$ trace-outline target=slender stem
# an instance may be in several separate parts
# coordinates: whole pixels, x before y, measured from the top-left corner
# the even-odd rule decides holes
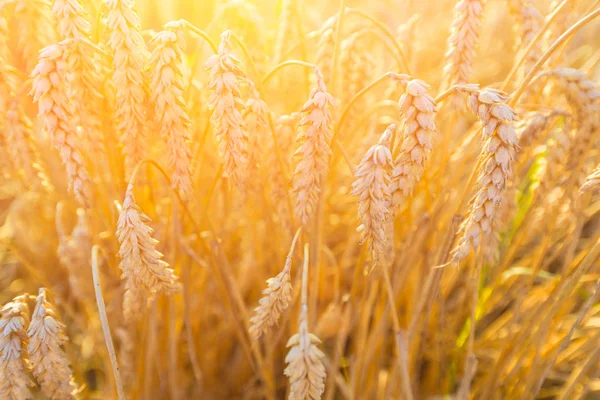
[[[564,8],[571,0],[563,0],[563,2],[559,4],[549,16],[543,27],[539,30],[534,38],[530,41],[528,46],[525,51],[521,56],[517,63],[514,64],[512,69],[504,81],[501,91],[506,91],[509,84],[514,77],[519,68],[525,61],[531,52],[533,48],[543,35],[548,29],[552,23],[556,18],[563,7]]]
[[[302,275],[301,303],[303,307],[306,307],[308,303],[308,281],[309,259],[310,259],[309,254],[309,249],[310,247],[308,243],[305,243],[304,248],[304,257]],[[292,243],[292,248],[289,252],[293,252],[293,246],[295,245],[295,241],[297,237],[301,230],[298,230],[294,239]]]
[[[435,99],[435,103],[438,105],[448,97],[455,92],[461,92],[470,91],[474,89],[476,90],[477,86],[473,86],[472,88],[468,85],[453,85],[445,91],[437,96]]]
[[[396,39],[390,30],[381,22],[367,13],[361,10],[348,8],[346,12],[347,15],[354,14],[358,15],[368,20],[374,25],[388,38],[400,56],[402,60],[403,66],[405,71],[404,72],[410,75],[411,74],[407,59]]]
[[[383,74],[383,75],[376,79],[366,86],[351,98],[345,107],[342,112],[339,120],[335,128],[333,133],[332,142],[335,142],[338,132],[342,129],[347,118],[350,110],[354,104],[374,87],[378,85],[379,83],[392,76],[394,74],[391,72],[387,72]]]
[[[177,21],[183,23],[190,31],[199,37],[205,40],[210,46],[214,53],[218,53],[218,48],[211,38],[210,37],[206,32],[200,29],[188,21],[184,19],[180,19],[182,20]]]
[[[402,378],[402,382],[407,400],[413,400],[413,394],[410,382],[406,357],[406,349],[404,345],[405,340],[402,338],[402,334],[396,306],[395,304],[393,290],[387,269],[387,267],[382,265],[381,268],[384,279],[391,316],[394,329],[395,342],[396,344],[398,355],[398,362],[401,370]]]
[[[102,292],[98,267],[98,258],[99,246],[95,244],[92,249],[91,263],[93,280],[96,299],[102,327],[107,348],[117,388],[118,399],[122,400],[126,399],[122,383],[114,346],[111,335]]]
[[[556,49],[570,37],[588,23],[600,15],[600,7],[581,19],[575,24],[561,35],[540,58],[532,68],[511,96],[509,106],[514,107],[517,103],[520,97],[535,77],[535,75],[549,58]]]
[[[263,86],[273,77],[276,72],[285,67],[291,65],[298,65],[313,69],[317,67],[313,64],[306,62],[298,60],[288,60],[279,64],[266,74],[262,81]]]

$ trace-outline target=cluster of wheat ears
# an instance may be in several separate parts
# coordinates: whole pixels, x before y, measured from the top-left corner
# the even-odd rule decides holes
[[[599,0],[469,0],[354,2],[211,0],[207,2],[134,0],[0,0],[0,305],[0,399],[195,399],[594,399],[600,396],[600,171],[600,49]]]

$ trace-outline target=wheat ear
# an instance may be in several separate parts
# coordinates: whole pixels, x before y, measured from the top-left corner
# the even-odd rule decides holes
[[[91,25],[89,21],[89,16],[77,0],[54,0],[52,11],[55,17],[61,39],[72,39],[73,43],[69,47],[66,60],[68,65],[68,71],[67,78],[69,99],[73,106],[76,123],[81,126],[89,150],[99,155],[106,153],[102,128],[101,106],[103,99],[101,93],[102,78],[96,66],[94,50],[89,44],[84,42],[90,39],[91,33]]]
[[[108,12],[106,23],[109,38],[106,46],[113,59],[113,73],[112,80],[115,87],[117,100],[116,115],[125,161],[126,171],[129,176],[137,163],[143,159],[148,146],[145,128],[145,117],[147,92],[144,74],[148,58],[148,54],[145,43],[140,32],[140,20],[134,8],[133,2],[129,0],[104,0]]]
[[[322,361],[324,353],[316,346],[321,343],[320,339],[309,332],[308,325],[308,297],[307,293],[308,279],[308,267],[309,259],[308,244],[305,244],[304,251],[304,261],[302,285],[302,298],[301,309],[298,324],[298,333],[294,334],[288,341],[286,346],[290,348],[285,360],[288,365],[284,371],[284,374],[289,377],[290,387],[289,400],[319,400],[324,392],[326,375],[326,371]]]
[[[401,83],[405,90],[399,101],[399,111],[403,119],[404,138],[400,147],[400,153],[394,162],[391,189],[395,206],[400,205],[403,200],[411,195],[416,185],[423,175],[429,154],[433,147],[434,136],[436,132],[435,116],[437,111],[436,102],[427,92],[430,86],[421,80],[411,79],[405,75],[393,75],[393,78]]]
[[[247,160],[248,144],[242,117],[242,113],[244,105],[240,92],[240,84],[244,81],[245,77],[239,61],[232,52],[231,37],[231,31],[226,31],[221,36],[221,42],[218,49],[218,54],[211,56],[204,67],[210,70],[210,77],[209,88],[213,91],[207,103],[212,110],[211,120],[219,146],[219,152],[224,161],[224,169],[228,176],[241,191],[245,191],[247,178],[245,171]]]
[[[169,165],[171,172],[173,186],[185,199],[190,196],[192,187],[191,168],[191,152],[189,147],[191,123],[187,107],[183,98],[183,58],[182,49],[185,45],[183,31],[179,29],[165,30],[155,35],[153,42],[155,46],[150,57],[151,73],[151,85],[152,91],[150,96],[160,133],[167,146]]]
[[[25,295],[15,298],[0,309],[0,398],[10,400],[24,400],[33,398],[29,390],[33,383],[28,375],[27,352],[27,339],[26,328],[29,323],[29,310]]]
[[[40,385],[43,393],[50,398],[59,400],[74,399],[73,393],[75,389],[73,377],[66,354],[61,347],[68,339],[65,333],[65,326],[58,318],[54,306],[49,302],[46,289],[40,288],[27,334],[29,338],[28,350],[33,374]]]
[[[45,129],[52,139],[54,145],[59,152],[63,163],[66,168],[70,186],[80,204],[84,207],[89,207],[91,200],[91,193],[89,176],[86,163],[81,151],[73,120],[73,110],[65,92],[66,78],[68,67],[64,58],[65,54],[65,45],[60,43],[48,46],[40,52],[38,64],[32,73],[33,80],[32,91],[35,100],[38,104],[38,111],[44,122]]]
[[[374,260],[378,260],[385,254],[387,247],[386,228],[391,216],[390,215],[392,200],[390,185],[392,165],[392,156],[390,146],[391,136],[396,128],[396,124],[390,124],[377,143],[370,148],[362,159],[355,173],[355,180],[352,186],[351,194],[359,197],[358,216],[362,223],[357,230],[361,232],[363,243],[369,240],[369,248]]]
[[[268,287],[263,292],[263,296],[259,301],[259,305],[255,309],[255,314],[250,320],[251,325],[249,329],[250,334],[257,339],[264,333],[268,332],[270,328],[277,324],[280,316],[290,305],[292,298],[291,271],[294,250],[301,231],[299,228],[292,241],[289,252],[286,258],[285,265],[282,271],[275,277],[267,280]]]
[[[249,176],[257,177],[263,155],[261,139],[268,136],[269,130],[269,110],[267,104],[261,97],[254,83],[248,80],[248,98],[245,105],[244,122],[248,138],[248,170]],[[253,179],[252,184],[256,185],[257,181]]]
[[[178,279],[173,270],[169,268],[168,264],[162,260],[162,254],[156,250],[157,240],[152,237],[152,228],[148,225],[151,220],[140,209],[136,204],[133,192],[133,187],[130,183],[127,189],[126,194],[119,217],[116,233],[117,238],[120,244],[119,255],[121,259],[120,266],[122,273],[122,278],[125,282],[124,313],[126,319],[136,319],[140,311],[146,310],[146,306],[158,293],[172,293],[179,290]]]
[[[328,92],[319,69],[315,67],[316,86],[311,92],[308,100],[302,108],[302,118],[299,124],[296,140],[300,145],[294,155],[298,160],[294,174],[293,190],[296,196],[295,214],[303,225],[307,225],[315,210],[323,178],[328,169],[329,158],[331,154],[330,143],[333,134],[332,125],[332,115],[334,99]]]
[[[445,77],[448,87],[459,84],[467,84],[471,77],[472,67],[478,41],[483,11],[483,0],[460,0],[455,7],[455,16],[452,25],[452,31],[448,43],[448,50],[445,55],[446,63],[444,70]]]
[[[483,136],[485,140],[481,156],[479,175],[477,184],[478,190],[472,202],[471,209],[458,234],[460,238],[456,247],[453,251],[452,263],[458,263],[468,256],[472,249],[477,250],[481,244],[489,235],[494,233],[494,220],[504,197],[507,182],[512,175],[512,166],[517,146],[517,140],[514,125],[516,118],[514,111],[506,104],[506,95],[502,92],[492,89],[475,90],[469,97],[468,102],[469,107],[479,118],[483,126]]]

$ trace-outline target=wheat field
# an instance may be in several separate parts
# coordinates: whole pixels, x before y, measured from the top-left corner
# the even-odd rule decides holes
[[[0,0],[0,399],[282,399],[331,400],[600,399],[600,152],[600,0],[328,0]]]

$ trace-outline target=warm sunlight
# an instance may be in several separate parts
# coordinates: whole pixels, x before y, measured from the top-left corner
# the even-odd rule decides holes
[[[592,0],[0,0],[0,400],[55,399],[469,400],[600,399],[600,74],[600,1]]]

